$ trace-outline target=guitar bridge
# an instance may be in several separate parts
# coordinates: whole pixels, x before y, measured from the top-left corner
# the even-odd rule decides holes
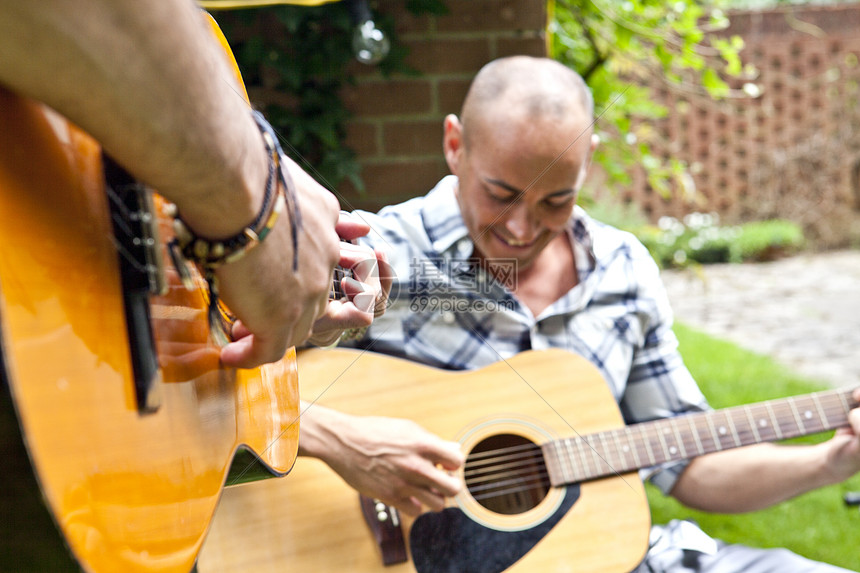
[[[384,566],[405,562],[408,558],[404,538],[397,509],[379,501],[360,494],[360,503],[363,515],[377,546],[380,550]]]

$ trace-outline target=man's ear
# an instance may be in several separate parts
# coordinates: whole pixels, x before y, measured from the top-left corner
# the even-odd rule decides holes
[[[592,134],[591,137],[589,149],[587,153],[586,159],[580,170],[575,187],[578,192],[586,179],[591,166],[594,152],[599,144],[600,138],[598,134]]]
[[[443,152],[450,171],[453,175],[457,175],[460,160],[463,150],[463,143],[462,134],[463,130],[462,125],[458,117],[454,114],[450,114],[444,118]]]

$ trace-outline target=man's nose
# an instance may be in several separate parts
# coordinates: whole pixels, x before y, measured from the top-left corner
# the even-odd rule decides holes
[[[536,226],[536,218],[529,207],[530,206],[520,203],[512,207],[507,220],[506,225],[507,229],[514,239],[524,242],[530,242],[534,237]]]

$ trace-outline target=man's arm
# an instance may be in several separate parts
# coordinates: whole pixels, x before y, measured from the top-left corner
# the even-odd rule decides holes
[[[410,515],[418,515],[425,507],[435,511],[443,509],[446,498],[456,495],[462,487],[460,480],[448,473],[462,466],[464,459],[458,443],[445,441],[408,420],[378,417],[356,417],[314,404],[302,403],[302,412],[299,454],[321,458],[350,485],[361,493],[393,506]]]
[[[670,493],[685,505],[701,510],[725,513],[734,513],[758,510],[820,487],[841,482],[860,471],[860,408],[852,410],[849,416],[851,428],[841,429],[827,442],[809,446],[793,445],[760,444],[702,456],[693,460],[681,475]],[[855,394],[855,399],[860,398],[860,389]]]
[[[254,220],[262,205],[269,164],[263,141],[229,66],[202,13],[191,0],[165,0],[158,2],[91,0],[47,0],[36,2],[0,0],[0,85],[50,105],[93,136],[124,167],[177,205],[184,221],[199,236],[214,240],[233,236]],[[325,309],[332,267],[339,261],[338,238],[334,229],[338,214],[337,200],[291,162],[289,166],[303,219],[298,242],[298,272],[292,272],[293,251],[289,218],[283,215],[266,240],[240,260],[221,267],[217,272],[224,300],[240,320],[234,332],[235,341],[223,349],[222,360],[227,365],[247,367],[279,359],[287,348],[308,338],[314,321]]]

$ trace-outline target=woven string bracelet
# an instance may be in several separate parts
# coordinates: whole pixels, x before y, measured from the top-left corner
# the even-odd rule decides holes
[[[198,265],[213,289],[214,272],[218,267],[240,259],[264,240],[272,230],[281,214],[287,209],[292,224],[293,270],[298,268],[298,232],[301,225],[301,216],[295,196],[295,190],[283,160],[283,153],[274,130],[259,112],[254,111],[253,116],[262,136],[268,156],[268,173],[263,203],[258,214],[252,223],[233,236],[225,239],[211,240],[197,236],[182,220],[174,205],[167,212],[173,219],[174,237],[169,246],[170,253],[185,283],[190,284],[190,274],[183,263],[188,260]]]

